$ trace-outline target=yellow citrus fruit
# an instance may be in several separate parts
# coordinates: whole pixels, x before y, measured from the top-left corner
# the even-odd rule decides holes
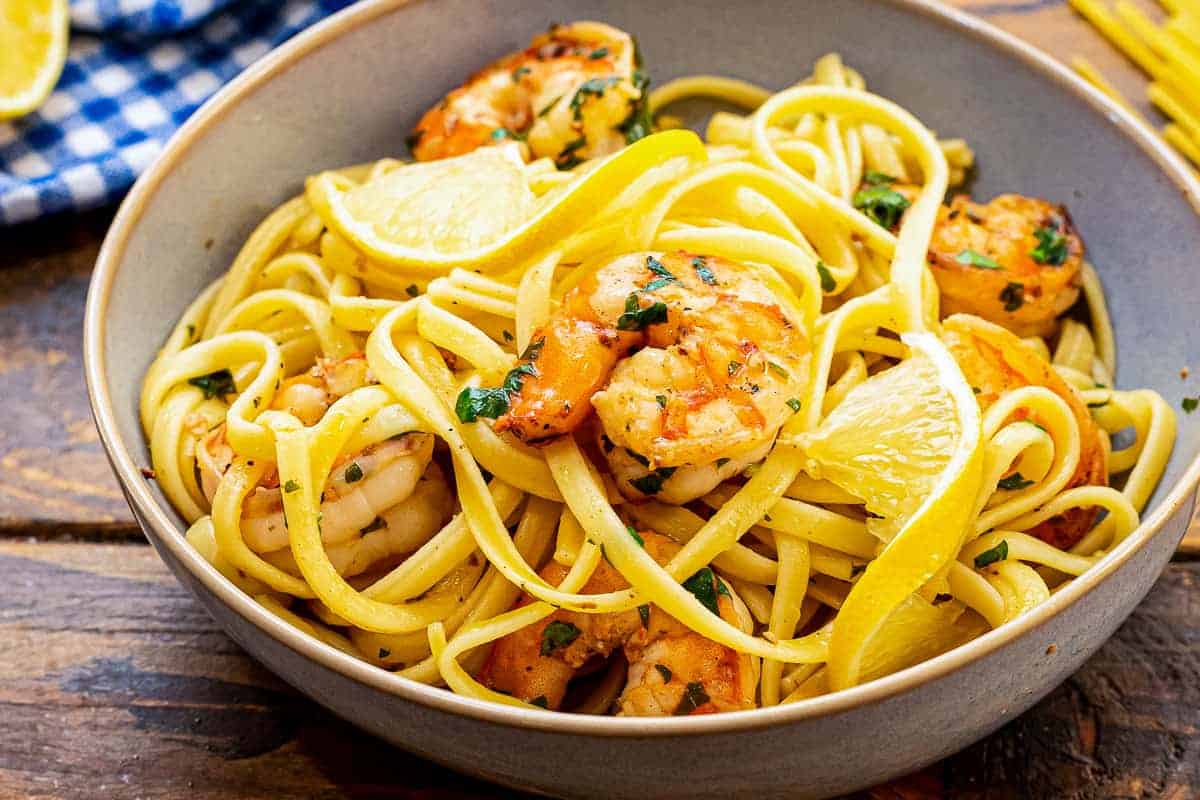
[[[868,511],[879,517],[868,521],[870,531],[888,542],[933,490],[954,455],[962,432],[955,391],[974,406],[974,396],[950,356],[936,360],[918,348],[910,358],[854,387],[813,432],[802,435],[799,442],[808,460],[808,470],[862,499]]]
[[[68,33],[67,0],[0,0],[0,120],[21,116],[35,110],[51,92],[61,73],[66,57]]]
[[[957,554],[966,533],[982,480],[983,447],[979,409],[973,393],[945,346],[932,333],[905,334],[903,338],[912,355],[900,364],[873,377],[851,391],[817,429],[799,438],[812,470],[863,500],[868,510],[879,516],[872,529],[888,542],[856,582],[834,621],[828,666],[831,688],[839,689],[854,685],[873,671],[865,660],[872,641],[892,615]],[[898,631],[917,630],[911,626],[899,626]]]
[[[487,246],[521,224],[532,212],[535,198],[526,181],[523,164],[515,145],[482,148],[462,156],[435,161],[400,166],[342,195],[340,201],[346,213],[362,227],[367,235],[389,243],[441,254],[451,254]]]
[[[486,148],[456,158],[399,167],[361,187],[348,187],[336,173],[323,173],[310,179],[305,194],[327,227],[388,271],[425,275],[444,274],[455,268],[492,272],[516,266],[554,242],[565,240],[633,181],[652,168],[681,156],[698,163],[708,158],[702,142],[692,131],[657,132],[627,147],[577,177],[562,190],[536,198],[528,186],[528,173],[506,146]]]

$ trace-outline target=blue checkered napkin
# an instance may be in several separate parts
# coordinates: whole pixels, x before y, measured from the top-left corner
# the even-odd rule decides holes
[[[349,0],[82,0],[72,4],[72,38],[67,62],[57,88],[38,111],[18,120],[0,123],[0,225],[9,225],[58,212],[95,207],[117,200],[159,152],[166,140],[204,100],[256,59],[303,28],[349,4]]]

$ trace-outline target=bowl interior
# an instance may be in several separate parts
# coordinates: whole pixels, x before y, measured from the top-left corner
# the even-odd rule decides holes
[[[902,104],[943,136],[964,136],[978,153],[977,199],[1012,190],[1067,203],[1105,284],[1117,334],[1119,386],[1156,388],[1175,409],[1200,380],[1182,381],[1178,372],[1197,352],[1190,314],[1200,283],[1192,261],[1200,248],[1200,221],[1185,192],[1107,110],[1062,81],[911,2],[774,0],[750,4],[689,0],[590,2],[575,0],[535,5],[482,0],[426,0],[378,5],[342,34],[274,72],[270,79],[235,90],[237,98],[193,126],[170,148],[166,165],[125,210],[127,237],[113,249],[116,261],[99,341],[118,435],[136,464],[150,461],[136,416],[142,375],[179,314],[204,286],[226,269],[251,230],[273,207],[301,190],[303,177],[323,169],[404,153],[404,136],[423,110],[491,59],[520,46],[551,21],[598,18],[636,34],[654,80],[701,72],[737,76],[778,89],[807,74],[813,59],[834,49],[864,74],[869,88]],[[1200,449],[1200,425],[1183,415],[1177,445],[1151,507],[1179,480]]]

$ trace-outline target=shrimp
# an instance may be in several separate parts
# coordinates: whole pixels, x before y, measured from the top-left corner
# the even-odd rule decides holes
[[[1026,386],[1044,386],[1067,402],[1079,428],[1081,440],[1081,452],[1078,466],[1065,488],[1087,485],[1107,486],[1108,480],[1109,440],[1093,420],[1085,404],[1076,391],[1062,379],[1049,363],[1010,332],[999,326],[969,315],[959,314],[948,318],[944,321],[942,339],[973,388],[981,408],[986,410],[1005,392]],[[1059,549],[1068,549],[1081,539],[1094,523],[1098,512],[1096,508],[1076,508],[1039,525],[1029,532]]]
[[[647,82],[638,68],[634,42],[627,33],[597,22],[578,22],[555,26],[535,38],[528,49],[509,54],[480,71],[423,115],[408,140],[415,159],[424,161],[464,154],[482,146],[513,139],[520,142],[526,160],[549,157],[561,168],[569,168],[583,160],[612,153],[650,131],[645,107]]]
[[[799,326],[786,314],[774,294],[751,267],[722,259],[679,252],[627,254],[600,268],[564,297],[560,308],[534,336],[519,369],[524,378],[495,427],[532,444],[575,431],[596,411],[600,446],[618,478],[622,492],[635,499],[651,495],[676,505],[701,496],[748,464],[763,457],[781,426],[797,410],[808,370],[809,344]]]
[[[618,701],[619,715],[637,716],[688,715],[755,707],[756,667],[755,659],[704,638],[652,605],[648,609],[604,614],[588,614],[559,610],[541,622],[519,630],[497,641],[478,675],[480,681],[494,689],[550,709],[560,709],[570,681],[621,648],[629,663],[628,681]],[[747,613],[724,584],[713,576],[720,617],[749,631],[753,625]],[[603,559],[583,589],[584,593],[602,593],[628,588],[626,580]],[[680,549],[678,543],[647,529],[638,533],[647,552],[662,565]],[[567,573],[567,567],[551,561],[540,573],[550,583],[559,583]],[[517,605],[526,605],[532,598],[524,597]]]
[[[1074,305],[1080,294],[1084,246],[1064,206],[1009,193],[997,197],[987,204],[977,204],[961,194],[947,206],[940,207],[927,258],[940,291],[942,314],[970,313],[1005,327],[1021,337],[1050,335],[1056,330],[1058,317]]]
[[[343,454],[336,459],[320,503],[322,538],[341,574],[356,575],[383,558],[414,551],[444,524],[454,503],[441,470],[432,461],[434,438],[431,434],[414,432],[374,444],[354,454]],[[315,424],[338,398],[374,381],[362,355],[353,355],[339,361],[322,359],[309,371],[283,382],[270,407],[291,413],[307,425]],[[266,555],[288,548],[289,542],[283,507],[285,487],[281,487],[276,469],[270,467],[245,499],[240,529],[248,547]],[[210,430],[197,430],[196,463],[200,486],[210,503],[236,455],[227,440],[224,422]]]

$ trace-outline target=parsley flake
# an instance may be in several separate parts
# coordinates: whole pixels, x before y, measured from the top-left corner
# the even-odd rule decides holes
[[[648,495],[654,495],[660,492],[664,481],[670,478],[672,474],[676,471],[676,467],[662,467],[644,476],[629,481],[630,485],[643,494]]]
[[[801,408],[801,401],[796,398],[790,398],[784,402],[791,408],[794,413],[798,413]]]
[[[707,259],[703,256],[697,256],[692,259],[692,267],[703,282],[708,285],[717,285],[717,280],[714,274],[707,264]]]
[[[344,470],[344,478],[346,483],[353,483],[363,479],[363,471],[357,462],[353,462]]]
[[[285,482],[283,488],[285,493],[292,493],[299,490],[301,487],[297,481],[293,480],[289,480]]]
[[[405,292],[409,297],[413,298],[417,297],[420,292],[418,287],[414,284],[410,284],[405,288]]]
[[[897,225],[904,211],[910,207],[911,203],[900,193],[884,185],[871,185],[857,192],[853,198],[853,206],[862,212],[870,219],[882,227],[890,229]]]
[[[955,261],[963,265],[992,270],[998,270],[1002,269],[1001,265],[990,257],[970,249],[964,249],[955,257]]]
[[[1038,241],[1037,246],[1030,252],[1030,256],[1039,264],[1057,266],[1061,266],[1066,260],[1068,253],[1068,238],[1055,227],[1040,227],[1033,233]]]
[[[643,537],[637,532],[635,528],[627,525],[626,529],[632,538],[636,541],[639,546],[644,548],[645,545]]]
[[[1181,401],[1181,406],[1185,413],[1191,413],[1200,407],[1200,397],[1184,397]]]
[[[649,604],[645,604],[638,606],[638,612],[643,628],[649,629],[650,609]]]
[[[570,102],[570,108],[573,113],[574,120],[578,121],[582,119],[582,110],[589,97],[602,98],[606,90],[620,81],[616,76],[607,78],[592,78],[581,84]]]
[[[822,291],[826,293],[832,293],[836,288],[837,284],[830,271],[823,261],[818,261],[816,266],[820,281]]]
[[[710,701],[709,697],[705,691],[702,683],[698,682],[689,682],[686,687],[685,691],[674,713],[677,716],[689,715]]]
[[[1009,312],[1014,312],[1023,306],[1024,302],[1024,285],[1019,282],[1009,282],[999,295],[999,299],[1004,301],[1004,309]]]
[[[703,567],[682,584],[684,588],[693,594],[709,611],[719,616],[718,595],[729,595],[729,592],[710,567]]]
[[[232,373],[227,369],[221,369],[208,374],[190,378],[188,383],[202,390],[205,399],[219,397],[223,399],[226,394],[236,393],[236,387]]]
[[[641,330],[651,325],[666,322],[668,315],[668,307],[660,301],[655,301],[649,306],[641,309],[637,293],[632,293],[626,297],[624,313],[620,315],[617,321],[617,328],[624,331]]]
[[[655,667],[663,679],[664,683],[668,683],[671,681],[673,674],[669,667],[662,664],[655,664]]]
[[[974,558],[974,564],[976,568],[982,568],[997,562],[1007,559],[1009,554],[1009,548],[1006,540],[1001,540],[997,545],[992,548],[981,553]]]
[[[1034,484],[1034,481],[1025,479],[1019,471],[999,480],[997,484],[998,488],[1012,491],[1024,489]]]
[[[540,654],[545,657],[558,649],[569,645],[581,634],[581,630],[572,623],[558,620],[553,620],[543,628],[541,639]]]
[[[531,705],[539,707],[543,709],[548,709],[548,698],[544,695],[540,695],[528,701]]]

